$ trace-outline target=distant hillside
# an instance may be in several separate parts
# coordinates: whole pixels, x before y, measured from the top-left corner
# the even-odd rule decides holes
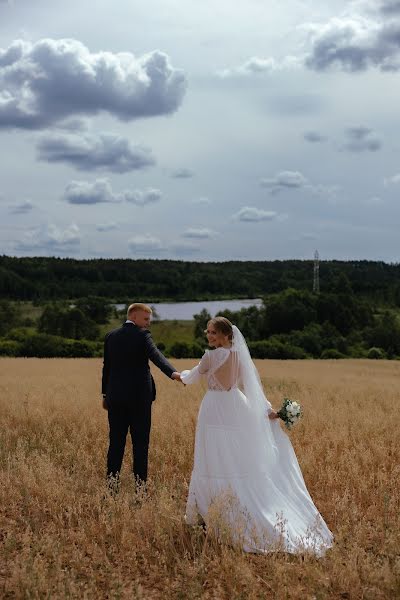
[[[0,294],[2,298],[18,300],[49,300],[59,298],[75,298],[93,295],[121,301],[135,298],[149,301],[164,300],[190,300],[229,297],[257,297],[281,291],[289,287],[312,290],[313,274],[313,261],[294,260],[249,262],[232,261],[224,262],[190,262],[167,260],[104,259],[76,260],[69,258],[26,257],[20,258],[0,256]],[[320,265],[320,279],[321,291],[335,291],[345,275],[355,293],[370,297],[379,302],[400,304],[400,264],[390,264],[372,261],[322,261]]]

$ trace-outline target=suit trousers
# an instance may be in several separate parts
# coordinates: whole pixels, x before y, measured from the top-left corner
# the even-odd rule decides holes
[[[107,477],[111,476],[118,477],[120,472],[126,443],[127,434],[129,429],[131,435],[133,455],[133,473],[136,481],[146,482],[148,469],[148,451],[151,423],[151,401],[143,401],[136,403],[134,401],[117,403],[111,402],[108,409],[109,433],[109,446],[107,460]]]

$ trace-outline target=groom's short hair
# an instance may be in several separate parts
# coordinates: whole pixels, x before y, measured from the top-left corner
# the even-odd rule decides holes
[[[139,311],[143,311],[152,314],[152,311],[151,307],[143,303],[133,303],[128,307],[127,314],[128,319],[129,317],[132,313],[134,313]]]

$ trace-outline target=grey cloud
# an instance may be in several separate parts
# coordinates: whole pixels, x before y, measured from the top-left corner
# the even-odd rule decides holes
[[[64,200],[71,204],[96,204],[101,203],[116,202],[120,201],[119,195],[114,193],[108,180],[106,179],[97,179],[92,183],[85,181],[71,181],[67,186],[64,193]]]
[[[306,66],[317,71],[323,71],[335,66],[350,72],[363,71],[370,67],[376,67],[383,71],[398,71],[400,67],[400,21],[393,21],[388,22],[363,18],[356,17],[335,18],[323,25],[314,25],[310,26],[312,33],[312,50],[305,61]],[[382,7],[383,12],[397,14],[397,3],[392,3],[392,7],[389,12],[389,2],[386,7]]]
[[[12,214],[26,214],[32,211],[34,207],[34,206],[30,200],[26,200],[19,203],[9,206],[9,212]]]
[[[110,203],[129,202],[141,206],[159,201],[162,197],[162,193],[159,189],[150,188],[143,190],[125,190],[121,192],[114,192],[108,178],[97,179],[93,182],[72,180],[67,186],[63,195],[64,200],[71,204],[87,204]]]
[[[134,145],[127,139],[116,135],[103,133],[97,134],[77,134],[53,133],[42,136],[37,145],[39,159],[52,163],[67,163],[79,170],[107,170],[113,172],[122,173],[143,168],[155,164],[155,160],[148,149]]]
[[[400,1],[398,0],[385,0],[381,3],[380,10],[384,15],[390,15],[388,16],[396,15],[400,15]]]
[[[14,247],[17,251],[32,252],[41,251],[53,253],[66,253],[75,252],[79,249],[80,243],[80,232],[78,226],[73,224],[63,230],[52,224],[48,224],[36,229],[29,230],[25,233],[20,241],[16,243]]]
[[[182,236],[187,238],[202,239],[207,239],[211,238],[217,233],[210,229],[206,228],[188,228],[182,235]]]
[[[118,229],[118,224],[114,222],[109,222],[107,223],[99,224],[96,226],[96,230],[99,232],[105,232],[112,231]]]
[[[166,250],[165,246],[163,244],[160,239],[150,234],[143,235],[138,235],[133,237],[128,240],[128,245],[131,251],[137,253],[158,252],[162,252]]]
[[[283,190],[292,189],[298,189],[303,187],[307,184],[307,180],[302,173],[295,171],[281,171],[271,178],[263,178],[260,182],[260,186],[270,189],[271,193],[277,193]]]
[[[103,52],[91,53],[85,45],[74,39],[43,39],[35,43],[19,40],[14,41],[8,48],[0,51],[0,127],[7,128],[14,127],[32,129],[42,128],[75,115],[92,115],[105,111],[124,121],[140,118],[173,113],[180,107],[186,87],[186,79],[183,71],[174,68],[166,54],[156,51],[137,57],[128,52],[121,53]]]
[[[181,179],[185,179],[194,177],[194,173],[192,170],[185,168],[180,168],[172,172],[171,177],[174,178]]]
[[[233,215],[233,219],[245,222],[251,222],[272,221],[278,217],[277,213],[272,211],[267,211],[253,207],[249,207],[245,206],[240,209],[237,213]]]
[[[375,152],[381,149],[382,143],[372,130],[366,127],[358,126],[360,127],[352,127],[347,129],[345,133],[348,140],[341,146],[341,150],[346,150],[352,152],[366,152],[364,151]]]
[[[326,136],[323,135],[315,131],[307,131],[309,132],[305,132],[303,138],[307,141],[311,143],[319,143],[323,142],[327,140]]]
[[[145,190],[124,191],[121,195],[125,201],[141,206],[157,202],[162,198],[162,193],[159,189],[149,188]]]

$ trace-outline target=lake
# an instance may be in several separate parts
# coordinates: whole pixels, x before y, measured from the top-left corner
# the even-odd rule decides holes
[[[262,299],[247,299],[243,300],[235,299],[233,300],[220,300],[193,302],[163,303],[151,303],[151,306],[155,309],[160,320],[192,320],[194,315],[200,313],[204,308],[213,316],[226,309],[233,311],[237,311],[243,308],[247,308],[251,306],[262,307]],[[126,306],[122,304],[115,305],[120,310]]]

